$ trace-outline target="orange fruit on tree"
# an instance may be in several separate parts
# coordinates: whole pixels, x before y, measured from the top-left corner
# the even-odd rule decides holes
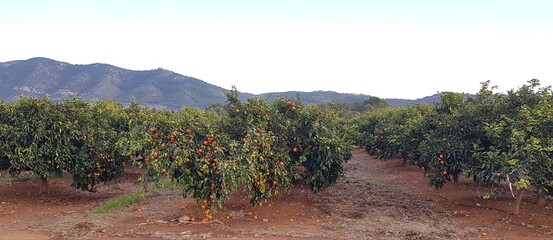
[[[439,157],[440,159],[444,159],[444,155],[442,154],[440,154]]]
[[[502,173],[501,172],[497,172],[496,175],[497,177],[501,177],[502,175]]]

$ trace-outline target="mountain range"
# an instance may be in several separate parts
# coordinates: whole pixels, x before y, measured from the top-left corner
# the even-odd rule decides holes
[[[112,100],[126,104],[132,102],[133,98],[141,105],[158,108],[178,109],[182,106],[205,108],[214,104],[221,104],[225,102],[228,89],[213,85],[201,80],[160,68],[152,70],[136,71],[99,63],[83,65],[72,64],[41,57],[25,60],[19,60],[0,63],[0,98],[8,102],[15,100],[21,95],[36,97],[47,95],[53,100],[59,100],[73,96],[87,100],[95,99],[106,100]],[[372,96],[360,94],[339,93],[331,91],[324,91],[304,92],[290,91],[288,92],[277,92],[258,95],[240,92],[240,99],[262,96],[270,99],[279,96],[294,98],[298,95],[305,104],[319,104],[332,102],[351,103],[363,102]],[[433,103],[440,99],[436,95],[416,100],[398,99],[385,99],[390,106],[397,106],[420,103]]]

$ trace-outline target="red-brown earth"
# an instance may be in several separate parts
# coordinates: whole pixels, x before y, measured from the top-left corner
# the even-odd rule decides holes
[[[365,154],[362,150],[355,150],[353,158],[345,166],[345,174],[337,184],[316,194],[300,183],[289,193],[284,192],[264,203],[263,207],[250,207],[244,192],[237,192],[225,203],[224,208],[215,214],[215,219],[207,223],[175,220],[183,216],[201,218],[201,208],[189,198],[183,199],[181,191],[168,189],[152,190],[139,202],[99,216],[94,216],[90,213],[110,200],[128,193],[137,193],[144,185],[138,181],[141,172],[135,169],[127,169],[125,177],[99,187],[96,193],[85,192],[72,189],[70,176],[51,180],[49,196],[37,194],[41,180],[15,181],[0,171],[0,240],[11,239],[289,239],[297,238],[314,239],[553,239],[553,203],[549,201],[542,205],[536,205],[530,197],[523,201],[521,215],[511,215],[513,199],[507,194],[496,199],[485,200],[481,197],[491,189],[486,186],[476,186],[468,179],[461,179],[459,186],[449,183],[441,190],[430,188],[421,170],[411,166],[401,166],[401,159],[381,161]]]

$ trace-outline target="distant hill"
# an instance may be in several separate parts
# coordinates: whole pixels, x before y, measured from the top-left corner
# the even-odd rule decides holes
[[[440,96],[439,94],[436,94],[422,98],[414,100],[404,99],[385,99],[390,107],[405,106],[405,105],[426,104],[432,104],[440,102]]]
[[[311,92],[291,91],[286,92],[275,92],[262,94],[260,95],[270,100],[271,100],[277,97],[286,97],[294,99],[299,95],[303,103],[308,104],[321,104],[334,102],[347,103],[359,103],[364,101],[370,98],[372,96],[360,94],[339,93],[332,91],[315,91]]]
[[[57,100],[74,95],[82,99],[89,99],[112,100],[124,103],[130,103],[134,96],[140,104],[161,108],[169,108],[176,109],[182,106],[206,107],[212,104],[225,102],[228,90],[191,77],[185,76],[163,69],[144,71],[133,71],[106,64],[75,65],[44,58],[33,58],[25,61],[15,61],[0,63],[0,96],[7,101],[15,99],[20,95],[39,96],[49,94],[52,99]]]
[[[48,94],[52,100],[59,100],[73,96],[87,100],[95,99],[106,100],[112,100],[128,104],[135,98],[139,104],[152,107],[175,109],[185,106],[204,108],[214,104],[221,104],[225,102],[228,89],[213,85],[198,79],[182,75],[168,70],[160,69],[141,71],[134,71],[106,64],[94,63],[96,64],[78,65],[62,62],[46,58],[32,58],[30,59],[0,63],[0,97],[8,102],[16,99],[21,95],[40,97]],[[295,98],[298,94],[305,104],[316,104],[333,102],[350,103],[356,103],[363,102],[371,97],[367,95],[340,93],[329,91],[301,92],[291,91],[257,95],[246,93],[240,93],[240,98],[245,99],[257,96],[262,96],[272,99],[279,96]],[[431,96],[420,100],[386,99],[391,107],[421,101],[425,103],[432,103],[438,96]]]

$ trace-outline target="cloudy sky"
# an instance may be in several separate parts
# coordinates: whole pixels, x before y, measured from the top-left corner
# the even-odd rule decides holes
[[[0,0],[0,62],[26,59],[39,56],[76,64],[106,63],[134,70],[146,70],[161,67],[226,88],[236,85],[240,91],[255,93],[295,90],[307,91],[320,90],[366,94],[388,98],[420,98],[441,91],[477,92],[480,82],[490,80],[502,90],[516,88],[532,78],[539,78],[545,86],[553,84],[553,1],[523,0],[323,0],[150,0],[96,0],[84,1],[74,0],[60,1]]]

